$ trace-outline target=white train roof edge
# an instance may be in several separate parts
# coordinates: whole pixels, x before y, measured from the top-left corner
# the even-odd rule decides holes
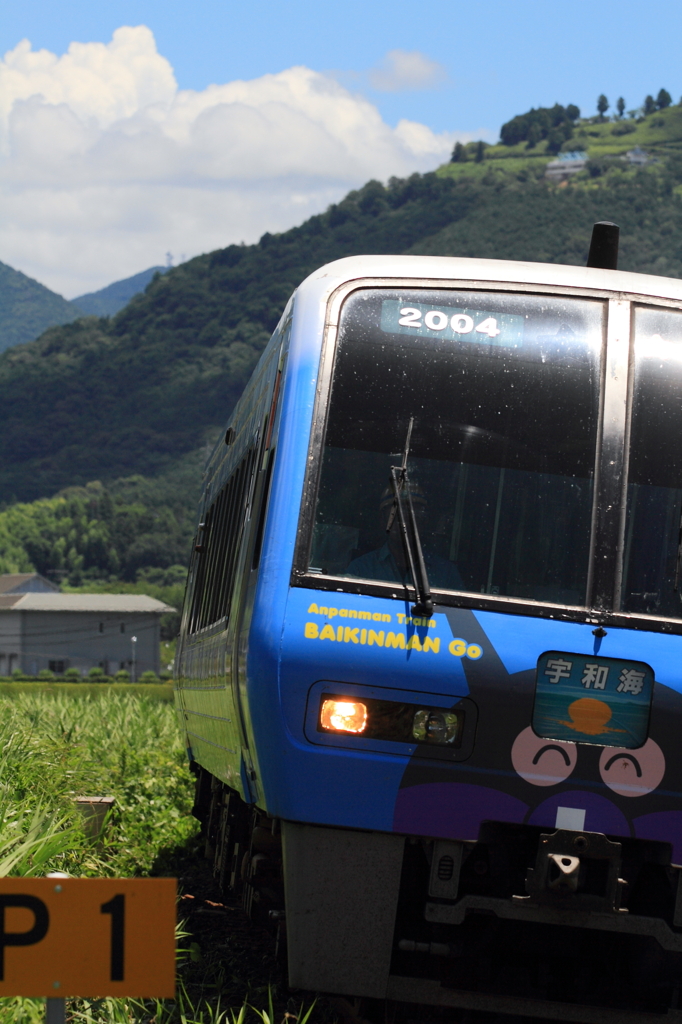
[[[564,287],[611,293],[629,293],[643,297],[657,297],[672,300],[682,300],[682,280],[618,270],[608,270],[560,264],[458,257],[395,255],[362,255],[343,258],[320,267],[304,280],[298,290],[299,294],[311,287],[319,295],[321,290],[330,294],[341,285],[366,278],[385,281],[400,280],[466,281],[467,283],[536,285],[542,287]]]

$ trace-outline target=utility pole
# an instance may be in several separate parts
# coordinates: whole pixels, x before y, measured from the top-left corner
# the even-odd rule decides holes
[[[134,683],[136,682],[136,649],[137,637],[132,635],[131,639],[132,661],[132,665],[131,682]]]

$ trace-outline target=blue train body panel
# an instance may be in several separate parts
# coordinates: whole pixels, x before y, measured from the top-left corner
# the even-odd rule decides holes
[[[265,713],[254,717],[257,748],[268,752],[259,762],[268,811],[284,818],[358,828],[376,828],[412,834],[474,840],[482,822],[489,819],[556,827],[557,807],[584,810],[582,828],[608,834],[663,839],[674,844],[675,862],[682,863],[682,775],[675,717],[682,709],[678,695],[682,681],[682,638],[625,630],[612,631],[601,643],[593,636],[593,624],[566,623],[458,609],[433,614],[434,627],[413,627],[406,602],[294,588],[290,589],[280,647],[278,715],[272,716],[275,674],[259,702]],[[650,663],[657,679],[650,742],[665,751],[665,786],[655,754],[650,769],[656,792],[652,795],[646,775],[633,793],[620,785],[615,768],[601,774],[593,745],[582,747],[577,761],[564,774],[561,754],[549,750],[550,769],[533,771],[532,760],[539,746],[533,735],[526,737],[527,752],[519,740],[530,728],[536,662],[546,650],[568,651],[595,657],[631,659]],[[433,705],[448,707],[467,696],[478,705],[477,743],[473,756],[459,764],[435,764],[419,754],[416,744],[397,744],[384,757],[360,737],[330,738],[315,732],[317,706],[306,724],[304,709],[323,692],[371,696],[371,686],[388,693],[416,693]],[[474,650],[475,658],[450,653],[449,647],[458,639]],[[370,631],[383,637],[383,647],[366,639]]]

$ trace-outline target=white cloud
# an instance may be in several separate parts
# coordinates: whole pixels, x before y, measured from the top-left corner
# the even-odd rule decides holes
[[[388,52],[378,66],[369,72],[370,83],[375,89],[385,92],[391,92],[432,88],[442,83],[446,78],[446,71],[442,65],[418,51],[407,51],[400,49],[395,49]]]
[[[425,125],[402,120],[394,129],[385,123],[373,104],[324,75],[301,66],[251,80],[210,86],[201,92],[178,90],[170,64],[157,52],[153,34],[145,26],[118,28],[110,43],[73,44],[61,58],[44,50],[34,52],[26,40],[0,60],[0,210],[4,228],[0,241],[0,259],[70,296],[88,291],[161,261],[166,250],[192,255],[243,240],[254,241],[265,231],[280,231],[319,211],[371,177],[382,179],[430,169],[447,159],[455,138],[470,138],[460,133],[434,133]],[[426,82],[426,71],[411,53],[403,63],[392,53],[394,81]]]

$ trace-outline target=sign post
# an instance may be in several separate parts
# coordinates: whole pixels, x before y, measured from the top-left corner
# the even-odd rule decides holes
[[[53,878],[0,878],[0,997],[11,996],[47,997],[47,1024],[63,1024],[65,997],[103,997],[172,998],[175,993],[175,951],[176,883],[175,879],[91,879]]]
[[[66,1000],[62,998],[47,998],[46,1003],[46,1024],[65,1024],[66,1016]]]

